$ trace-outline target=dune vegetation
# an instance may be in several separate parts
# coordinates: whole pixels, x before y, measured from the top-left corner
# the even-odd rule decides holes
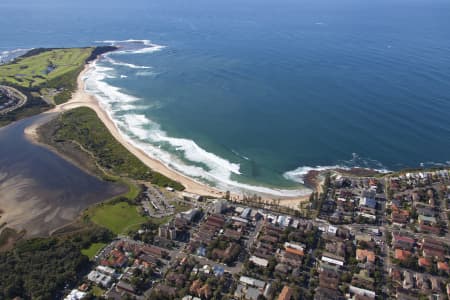
[[[164,187],[168,186],[178,190],[183,190],[184,188],[180,183],[150,169],[115,139],[97,116],[95,112],[89,108],[81,107],[66,112],[50,124],[54,127],[53,138],[53,142],[57,143],[70,142],[74,143],[94,157],[96,163],[106,174],[128,178],[135,180],[141,180],[150,181],[154,184]]]

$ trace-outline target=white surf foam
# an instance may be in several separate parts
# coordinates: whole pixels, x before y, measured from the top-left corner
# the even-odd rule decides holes
[[[232,180],[232,174],[240,175],[240,164],[234,163],[205,150],[192,140],[181,138],[170,137],[154,122],[142,113],[125,113],[131,108],[135,108],[134,103],[141,99],[127,94],[119,88],[109,84],[104,80],[111,77],[114,70],[103,66],[97,62],[92,64],[85,77],[86,91],[96,96],[101,106],[108,114],[124,137],[131,143],[145,152],[149,156],[158,160],[167,166],[183,174],[203,181],[214,182],[219,188],[234,191],[249,193],[261,193],[280,197],[293,196],[301,196],[310,193],[309,189],[293,190],[287,190],[251,185]],[[164,150],[167,146],[178,154],[176,155]],[[186,163],[186,159],[193,164]]]
[[[128,63],[116,60],[110,57],[110,55],[105,55],[105,58],[108,62],[109,63],[113,65],[122,66],[127,67],[133,69],[151,69],[151,67],[147,66],[136,65],[131,63]]]
[[[11,61],[17,57],[22,55],[33,49],[18,48],[18,49],[9,50],[1,51],[0,54],[0,64],[3,64]]]
[[[127,40],[114,40],[94,41],[97,43],[104,43],[109,44],[112,46],[116,46],[120,47],[120,50],[113,52],[116,54],[140,54],[151,53],[155,52],[160,51],[166,47],[164,46],[153,43],[149,40],[145,39],[141,40],[135,39],[129,39]]]
[[[104,43],[114,45],[126,43],[140,43],[146,45],[152,44],[151,43],[151,41],[147,39],[128,39],[126,40],[98,40],[94,42],[97,43]]]
[[[243,155],[242,155],[238,152],[235,150],[231,149],[232,152],[237,156],[246,160],[250,160],[251,159],[247,157]]]
[[[420,167],[429,168],[438,167],[436,168],[443,167],[449,167],[450,165],[450,161],[440,162],[426,161],[428,162],[422,162],[418,165],[420,165]]]
[[[322,171],[334,169],[344,169],[349,170],[350,168],[342,166],[336,165],[334,166],[321,166],[311,167],[305,166],[299,167],[295,169],[284,173],[283,175],[286,179],[304,184],[304,181],[305,177],[309,172],[314,171]]]
[[[121,92],[121,89],[107,84],[104,80],[108,78],[115,78],[115,73],[114,69],[102,66],[100,66],[97,62],[93,62],[86,73],[84,79],[86,84],[85,87],[87,92],[94,93],[98,97],[102,99],[100,103],[106,107],[108,111],[112,109],[112,104],[117,103],[130,103],[139,100],[138,98]]]
[[[137,73],[136,71],[136,76],[145,77],[154,77],[158,75],[158,73],[150,71],[138,71]]]
[[[312,171],[322,171],[335,169],[350,170],[353,168],[362,168],[371,169],[380,173],[387,173],[392,172],[386,168],[379,162],[373,159],[363,158],[356,153],[352,153],[352,157],[350,160],[344,161],[339,162],[339,164],[327,166],[314,166],[316,167],[308,166],[302,166],[290,171],[284,173],[283,175],[286,179],[304,184],[304,180],[306,175]]]

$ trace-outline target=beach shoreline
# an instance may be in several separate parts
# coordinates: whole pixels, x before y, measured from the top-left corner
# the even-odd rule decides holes
[[[226,192],[197,181],[179,172],[168,167],[158,160],[151,157],[146,153],[134,145],[123,136],[107,112],[101,106],[99,102],[94,95],[89,94],[85,89],[84,82],[85,73],[91,68],[93,62],[85,65],[84,69],[80,73],[77,78],[77,88],[68,102],[58,105],[52,109],[43,113],[46,114],[62,113],[80,107],[87,107],[93,110],[101,121],[106,127],[113,137],[129,151],[151,169],[171,179],[179,182],[185,187],[185,191],[194,194],[219,198],[225,198]],[[282,197],[266,195],[262,195],[262,199],[281,199],[281,205],[286,200],[286,206],[293,207],[292,203],[299,203],[308,201],[310,194],[296,197]],[[30,126],[25,129],[25,135],[31,142],[41,144],[39,140],[38,127],[44,124],[45,122],[38,122]],[[244,195],[231,192],[231,199],[237,201],[242,200]],[[44,118],[48,122],[51,118]]]

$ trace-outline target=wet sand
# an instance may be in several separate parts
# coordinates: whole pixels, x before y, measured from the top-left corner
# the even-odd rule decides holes
[[[86,173],[46,148],[30,143],[24,134],[24,129],[32,124],[39,124],[49,119],[53,114],[43,114],[22,120],[0,129],[0,180],[0,208],[3,212],[0,219],[1,223],[6,222],[7,226],[19,231],[25,229],[27,237],[48,235],[54,230],[72,221],[86,208],[91,205],[120,194],[126,191],[126,187],[102,181],[95,177]]]
[[[129,151],[139,159],[151,169],[181,183],[185,187],[187,192],[202,195],[223,198],[226,192],[197,181],[182,174],[168,167],[159,161],[149,156],[140,149],[136,147],[131,143],[121,134],[116,126],[104,109],[100,105],[96,98],[85,91],[83,78],[91,65],[87,64],[84,70],[79,74],[77,82],[78,87],[76,91],[68,102],[57,106],[44,114],[51,114],[56,112],[60,113],[66,111],[79,107],[88,107],[95,111],[97,115],[113,136],[119,142]],[[296,206],[302,202],[308,201],[309,195],[299,197],[282,199],[280,204],[292,207]],[[39,127],[40,123],[34,123],[26,129],[26,134],[32,141],[37,142],[39,139],[37,132],[37,128]],[[236,200],[242,199],[243,195],[235,193],[230,196]],[[262,195],[263,199],[281,198],[268,195]]]

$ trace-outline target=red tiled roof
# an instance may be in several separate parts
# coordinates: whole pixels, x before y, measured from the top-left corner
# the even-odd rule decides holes
[[[393,212],[392,213],[392,222],[394,223],[398,223],[403,224],[407,223],[408,219],[408,216],[403,215],[399,213]]]
[[[292,296],[292,289],[290,287],[286,286],[284,286],[279,296],[278,295],[278,300],[290,300]]]
[[[424,257],[420,257],[418,260],[418,265],[421,266],[427,267],[431,266],[431,261],[428,259]]]
[[[396,241],[412,244],[416,243],[414,239],[409,237],[403,236],[397,234],[393,234],[393,239]]]
[[[399,260],[404,260],[411,256],[411,252],[404,250],[400,249],[396,249],[395,251],[395,255],[394,257]]]
[[[438,227],[431,226],[423,224],[420,224],[419,227],[420,227],[420,231],[423,232],[430,232],[436,234],[438,234],[440,232],[440,228]]]
[[[299,256],[303,256],[304,254],[305,253],[301,250],[296,249],[288,247],[285,248],[287,249],[285,249],[287,253],[291,253]]]
[[[445,262],[438,262],[437,265],[438,270],[442,270],[448,272],[450,271],[449,265]]]
[[[367,259],[367,261],[372,262],[372,263],[375,262],[375,254],[374,252],[369,250],[357,249],[356,252],[356,259],[360,261]]]
[[[428,238],[424,238],[423,240],[422,247],[423,249],[428,248],[439,250],[443,250],[445,249],[442,242],[440,242],[440,241]]]

